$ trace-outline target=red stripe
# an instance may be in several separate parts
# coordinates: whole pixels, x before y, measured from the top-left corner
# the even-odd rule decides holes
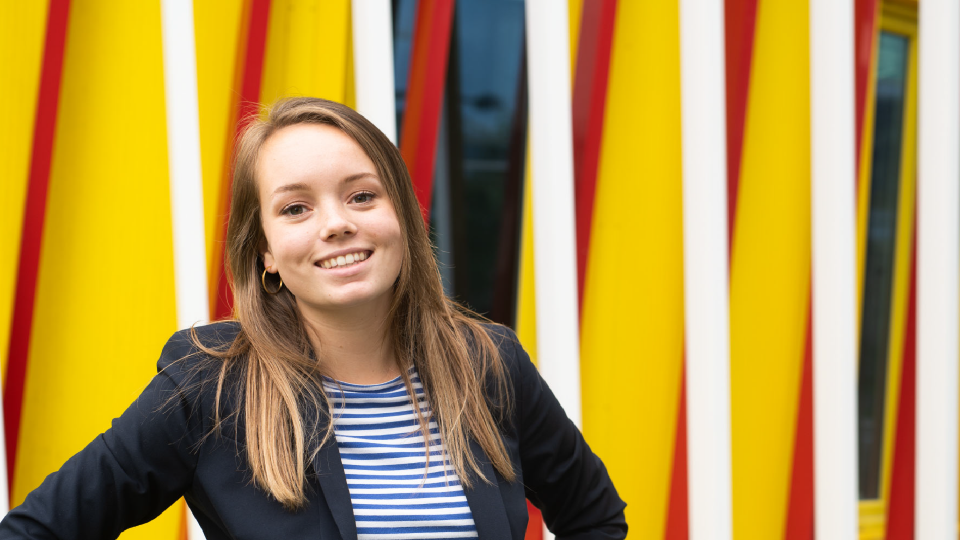
[[[915,400],[916,384],[916,226],[914,222],[914,237],[911,258],[911,271],[907,318],[902,355],[902,367],[891,479],[887,512],[887,540],[914,540],[915,504],[915,424],[916,404]]]
[[[675,442],[673,467],[671,478],[671,486],[665,534],[666,540],[687,540],[689,536],[688,493],[687,440],[687,428],[685,366],[681,374],[681,385]]]
[[[420,204],[425,223],[429,222],[432,193],[432,185],[440,116],[443,99],[454,7],[454,0],[421,0],[418,5],[406,98],[406,109],[403,120],[400,149],[411,176],[415,192]]]
[[[528,525],[525,533],[524,540],[543,540],[543,525],[541,512],[527,500],[527,505],[529,517]]]
[[[877,0],[855,0],[855,99],[856,143],[857,169],[858,171],[862,153],[862,147],[867,90],[870,83],[869,79],[871,63],[873,58],[873,48]],[[857,186],[859,182],[859,174],[856,174]]]
[[[230,201],[232,193],[232,166],[233,144],[240,132],[258,112],[271,0],[248,0],[244,7],[244,27],[240,37],[242,55],[238,59],[234,88],[240,88],[231,107],[233,115],[230,121],[228,144],[224,169],[221,209],[222,225],[218,233],[219,237],[214,247],[218,252],[215,260],[217,277],[215,303],[212,315],[213,320],[231,318],[233,308],[233,298],[227,275],[224,257],[224,242],[229,216]]]
[[[758,0],[726,0],[725,5],[725,44],[726,66],[727,131],[728,201],[728,243],[732,252],[734,224],[733,218],[736,212],[748,97]]]
[[[794,452],[785,538],[789,540],[812,540],[814,536],[814,487],[813,424],[812,355],[812,298],[808,297],[808,314],[806,326],[806,336],[798,410],[798,416],[795,437]]]
[[[20,428],[23,396],[33,317],[48,189],[60,90],[69,13],[69,0],[51,0],[49,7],[39,88],[28,186],[25,205],[18,270],[10,337],[7,374],[3,398],[9,490],[12,496],[18,439]]]
[[[583,4],[574,86],[572,97],[572,120],[576,205],[576,227],[579,305],[582,310],[586,269],[591,229],[607,92],[616,7],[616,0],[598,0]]]

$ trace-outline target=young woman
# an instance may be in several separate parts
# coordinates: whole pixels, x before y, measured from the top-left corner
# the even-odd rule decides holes
[[[624,506],[601,463],[568,418],[508,328],[479,322],[444,294],[434,256],[408,174],[396,147],[374,126],[350,108],[321,99],[299,98],[279,102],[245,131],[238,143],[226,252],[234,293],[236,319],[177,332],[162,350],[157,375],[136,402],[105,432],[48,478],[0,523],[0,538],[114,538],[124,529],[150,520],[183,495],[208,539],[319,538],[446,538],[523,539],[527,521],[526,498],[542,509],[546,524],[560,538],[625,538]]]

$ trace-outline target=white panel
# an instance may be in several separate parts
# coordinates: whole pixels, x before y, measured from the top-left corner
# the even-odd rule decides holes
[[[818,540],[858,539],[857,422],[857,344],[855,211],[856,167],[854,92],[854,6],[852,0],[810,0],[811,103],[812,241],[812,305],[815,491],[815,535]]]
[[[915,537],[922,540],[957,539],[958,505],[958,361],[958,295],[960,228],[960,188],[960,13],[960,4],[955,0],[924,0],[919,3],[918,202],[917,332],[916,505]]]
[[[566,9],[558,9],[554,0],[527,0],[526,5],[526,18],[529,92],[531,183],[533,213],[538,360],[540,370],[570,418],[579,426],[581,421],[579,348],[579,324],[576,268],[571,103],[568,14]]]
[[[164,71],[172,212],[177,323],[181,328],[206,321],[209,316],[200,148],[196,63],[192,0],[163,0],[161,4]],[[202,533],[191,515],[188,529],[191,540],[203,539]]]
[[[579,354],[579,327],[572,144],[572,118],[568,15],[566,6],[559,8],[554,0],[527,0],[525,5],[528,83],[530,161],[535,270],[536,324],[539,369],[571,419],[581,427],[581,396]]]
[[[732,538],[732,519],[729,318],[729,271],[727,225],[726,135],[723,0],[680,0],[680,18],[683,178],[684,284],[686,352],[689,520],[691,540],[727,540]]]
[[[352,21],[355,86],[357,111],[376,125],[392,142],[397,143],[392,22],[391,0],[352,0]]]

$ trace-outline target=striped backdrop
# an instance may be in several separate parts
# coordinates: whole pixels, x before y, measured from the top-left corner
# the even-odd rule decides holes
[[[515,323],[520,339],[608,469],[625,501],[632,538],[787,540],[957,538],[960,268],[960,8],[954,0],[567,0],[525,0],[526,67],[529,103]],[[289,95],[316,95],[357,107],[399,144],[429,223],[456,8],[472,0],[418,0],[401,127],[395,118],[393,22],[390,0],[242,0],[130,2],[50,0],[0,3],[0,98],[6,104],[0,143],[0,364],[2,371],[5,483],[0,506],[13,505],[98,433],[133,400],[154,373],[154,358],[176,328],[229,316],[232,305],[222,263],[232,141],[256,106]],[[908,43],[892,277],[878,497],[858,497],[857,380],[874,163],[880,33],[905,35]],[[128,532],[122,538],[200,538],[181,501],[153,522]],[[544,537],[534,509],[527,538]]]

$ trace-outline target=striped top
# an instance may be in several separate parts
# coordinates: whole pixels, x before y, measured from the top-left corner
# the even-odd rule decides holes
[[[425,478],[425,447],[413,405],[400,376],[389,382],[373,385],[339,383],[342,391],[333,380],[324,380],[325,389],[334,407],[334,429],[353,506],[359,540],[388,539],[437,539],[474,538],[478,537],[472,514],[457,475],[449,461],[444,461],[438,426],[432,418],[429,423],[430,441],[430,465]],[[411,367],[410,375],[419,406],[427,414],[431,414],[417,372]]]

